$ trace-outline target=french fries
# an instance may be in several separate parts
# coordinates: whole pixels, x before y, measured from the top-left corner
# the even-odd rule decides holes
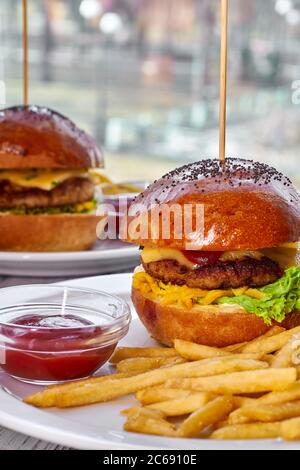
[[[229,415],[228,420],[227,420],[229,425],[232,425],[243,424],[251,422],[251,419],[247,418],[243,413],[243,409],[242,407],[235,410]]]
[[[192,413],[207,403],[211,399],[211,395],[207,393],[203,392],[202,393],[192,394],[185,398],[180,398],[162,402],[150,405],[147,406],[147,409],[151,409],[153,410],[160,411],[166,416],[170,417],[181,416],[186,415]]]
[[[275,438],[280,436],[281,430],[281,422],[277,423],[256,423],[244,424],[228,426],[221,428],[215,431],[211,434],[210,439],[221,440],[240,440],[263,439],[268,439]]]
[[[244,439],[282,438],[288,440],[300,440],[300,379],[300,367],[297,359],[297,343],[300,338],[300,327],[287,331],[276,325],[264,335],[248,343],[238,344],[223,348],[214,348],[175,339],[174,348],[119,348],[110,359],[116,370],[114,374],[48,387],[43,391],[26,398],[25,402],[34,406],[43,408],[52,407],[67,408],[105,402],[126,395],[134,393],[139,404],[126,409],[121,413],[126,420],[124,427],[125,431],[175,438]]]
[[[139,416],[137,417],[128,419],[124,425],[124,430],[128,432],[140,433],[145,434],[155,435],[167,437],[177,437],[177,433],[174,425],[173,427],[168,421],[162,421],[151,418],[147,418],[143,416]]]
[[[87,386],[76,389],[76,393],[72,390],[62,391],[57,398],[56,406],[63,408],[87,405],[109,401],[121,396],[136,392],[143,389],[161,384],[175,377],[207,377],[213,375],[240,370],[263,369],[267,367],[267,364],[259,361],[236,359],[230,356],[229,357],[210,359],[181,364],[161,369],[158,369],[131,377],[115,380],[108,380],[100,384],[90,384]]]
[[[117,363],[116,367],[117,371],[121,373],[136,372],[146,372],[146,371],[177,364],[181,364],[186,362],[182,357],[178,356],[172,357],[142,357],[125,359]]]
[[[300,418],[298,417],[296,418],[285,421],[281,423],[280,435],[283,439],[290,440],[299,440],[300,438]]]
[[[300,333],[300,327],[296,327],[296,328],[282,332],[283,333],[276,334],[270,337],[265,335],[252,342],[241,348],[241,352],[245,353],[262,352],[266,354],[272,353],[282,348],[290,341],[292,337]]]
[[[171,389],[160,387],[153,387],[148,389],[137,392],[136,398],[141,404],[145,406],[166,401],[186,398],[192,395],[191,391],[185,390],[181,390]]]
[[[175,348],[178,354],[184,358],[191,361],[203,359],[208,358],[213,358],[217,357],[228,356],[229,353],[221,349],[200,345],[191,342],[180,340],[175,340],[174,343]]]
[[[174,344],[175,348],[179,355],[188,360],[193,361],[204,359],[220,357],[226,357],[231,356],[236,358],[247,359],[255,359],[259,360],[265,354],[261,353],[257,353],[233,354],[231,352],[216,348],[200,345],[186,341],[180,340],[175,340]]]
[[[270,354],[266,354],[262,356],[261,359],[262,360],[266,362],[271,366],[274,360],[274,355]],[[285,367],[287,367],[291,366],[289,365],[287,366]]]
[[[60,393],[68,391],[71,392],[72,390],[75,394],[78,388],[94,384],[100,384],[104,382],[124,378],[130,377],[137,374],[131,373],[119,373],[119,374],[99,376],[100,377],[94,377],[80,381],[76,381],[58,385],[50,386],[43,391],[30,396],[24,399],[24,402],[30,405],[37,407],[45,408],[49,408],[57,406],[57,398]]]
[[[172,348],[164,348],[160,347],[156,348],[129,348],[125,347],[123,348],[118,348],[114,353],[110,359],[110,364],[116,364],[120,362],[125,359],[135,358],[140,357],[147,357],[151,358],[160,357],[170,357],[179,356],[176,350]]]
[[[206,391],[218,394],[251,394],[260,392],[275,391],[282,391],[287,389],[295,383],[297,378],[297,374],[295,368],[289,368],[285,369],[276,369],[260,370],[232,373],[218,375],[211,377],[180,379],[171,379],[166,382],[167,386],[175,388],[187,389],[195,391]]]
[[[291,340],[287,342],[285,346],[284,346],[273,356],[273,360],[271,362],[271,367],[276,368],[284,368],[289,367],[292,365],[293,345],[293,340]]]
[[[242,343],[240,343],[224,347],[223,350],[223,351],[232,352],[237,352],[242,349],[242,347],[246,346],[249,343],[244,342]]]
[[[244,413],[244,407],[254,405],[255,402],[257,407],[261,405],[277,405],[286,403],[298,400],[300,400],[300,383],[296,383],[286,391],[272,392],[267,394],[250,403],[245,402],[241,403],[241,407],[231,413],[228,420],[230,424],[238,424],[247,423],[251,421]]]
[[[233,352],[242,352],[243,350],[246,346],[251,347],[256,347],[257,340],[258,341],[260,342],[265,339],[279,334],[280,333],[284,332],[286,330],[283,328],[278,326],[274,326],[263,335],[247,343],[242,343],[226,347],[223,349],[225,350]]]
[[[209,426],[214,424],[219,421],[224,419],[230,412],[233,406],[233,402],[231,397],[220,397],[215,399],[206,405],[196,411],[187,418],[181,425],[178,430],[178,435],[185,438],[192,437],[197,437],[203,430]]]
[[[129,414],[127,421],[124,425],[124,429],[129,432],[157,435],[161,436],[170,437],[177,437],[177,431],[174,425],[173,425],[164,419],[158,416],[155,416],[152,412],[152,415],[144,412],[143,408],[139,409],[137,408]]]
[[[282,421],[290,418],[294,418],[300,416],[300,401],[296,402],[291,402],[282,404],[272,405],[268,405],[262,404],[258,405],[256,404],[242,409],[243,414],[252,421],[271,422]]]
[[[241,396],[233,396],[234,409],[238,409],[246,406],[250,406],[255,404],[256,402],[256,400],[252,398],[249,398]]]
[[[258,405],[259,404],[277,404],[298,400],[300,400],[300,382],[298,382],[288,389],[288,390],[280,392],[272,392],[261,397],[257,400]]]

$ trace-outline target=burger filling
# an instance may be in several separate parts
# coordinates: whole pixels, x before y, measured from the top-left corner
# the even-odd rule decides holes
[[[298,244],[291,244],[280,247],[258,251],[238,252],[186,252],[170,249],[156,249],[146,248],[141,252],[142,268],[135,273],[133,285],[146,296],[158,299],[164,305],[178,304],[187,308],[191,308],[197,305],[223,304],[236,304],[244,308],[247,312],[256,314],[264,320],[266,324],[270,324],[274,321],[282,322],[287,314],[300,308],[300,273]]]
[[[260,258],[262,259],[247,258],[234,261],[219,261],[192,269],[186,267],[173,260],[164,260],[143,265],[146,272],[155,278],[167,283],[179,285],[185,285],[192,288],[198,288],[204,290],[238,288],[242,286],[260,287],[273,282],[282,276],[283,272],[278,264],[267,257]]]
[[[96,170],[91,171],[83,170],[55,170],[51,171],[41,170],[26,170],[24,171],[0,171],[0,212],[8,212],[18,214],[37,214],[84,213],[91,212],[95,209],[96,203],[95,198],[95,185],[105,178]]]

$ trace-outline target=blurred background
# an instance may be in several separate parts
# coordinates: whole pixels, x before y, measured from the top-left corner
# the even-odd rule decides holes
[[[109,175],[116,180],[154,179],[175,166],[218,154],[219,41],[219,0],[29,0],[30,62],[30,103],[49,106],[72,118],[79,125],[93,134],[106,151],[106,164]],[[300,80],[300,0],[230,0],[229,102],[227,156],[248,157],[273,164],[291,176],[300,185],[299,147],[300,143],[300,93],[293,89],[296,80]],[[1,0],[0,48],[0,78],[6,84],[6,107],[22,102],[22,0]]]

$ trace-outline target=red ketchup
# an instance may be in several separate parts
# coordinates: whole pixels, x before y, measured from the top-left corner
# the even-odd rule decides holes
[[[211,251],[212,252],[204,251],[191,251],[185,250],[187,251],[183,251],[184,256],[190,261],[195,264],[201,267],[207,265],[212,264],[218,261],[222,255],[224,253],[216,251],[215,252]]]
[[[0,331],[7,340],[4,363],[1,367],[12,376],[29,381],[47,381],[51,382],[78,379],[91,375],[107,361],[115,349],[116,344],[105,346],[97,346],[101,341],[102,329],[91,322],[76,315],[71,314],[52,316],[32,315],[28,314],[12,320],[10,324],[2,325]]]

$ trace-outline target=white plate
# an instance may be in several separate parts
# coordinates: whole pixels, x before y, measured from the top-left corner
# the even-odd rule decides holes
[[[127,244],[117,240],[107,240],[103,241],[99,241],[92,250],[79,252],[49,253],[0,252],[0,275],[38,277],[83,276],[101,274],[103,273],[108,274],[132,269],[138,263],[139,255],[138,247]]]
[[[79,449],[102,450],[200,450],[213,449],[236,450],[246,449],[269,450],[291,450],[300,448],[300,443],[287,443],[280,440],[240,441],[226,441],[192,440],[165,438],[128,433],[122,430],[124,419],[120,414],[120,410],[135,404],[134,398],[127,397],[108,403],[67,410],[39,410],[24,404],[20,399],[39,388],[23,384],[8,377],[4,372],[0,372],[0,383],[2,387],[0,391],[0,424],[11,429],[39,439],[50,441],[56,444]],[[68,282],[69,285],[100,289],[119,296],[129,301],[131,275],[125,274],[107,276],[84,279]],[[128,335],[123,342],[123,345],[137,346],[150,346],[154,344],[134,313],[134,318]]]

